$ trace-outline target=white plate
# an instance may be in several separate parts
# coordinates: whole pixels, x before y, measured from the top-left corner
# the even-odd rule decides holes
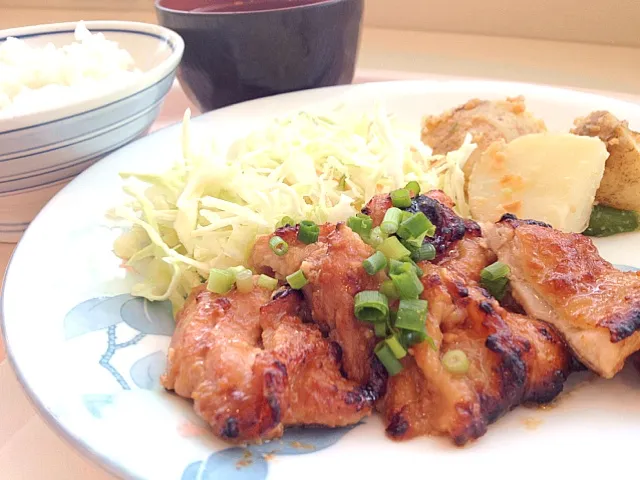
[[[128,478],[163,479],[215,479],[234,480],[342,478],[407,478],[416,474],[431,478],[469,478],[486,475],[495,478],[537,478],[543,476],[577,478],[611,477],[632,470],[640,431],[640,376],[630,366],[613,381],[596,380],[589,374],[574,375],[566,388],[576,393],[565,395],[556,408],[546,410],[518,408],[490,427],[487,435],[465,449],[454,448],[447,439],[423,438],[397,444],[386,438],[380,421],[374,417],[350,430],[290,430],[282,441],[248,449],[232,448],[212,437],[192,411],[190,403],[160,389],[158,382],[173,324],[165,304],[149,304],[126,295],[128,284],[110,245],[118,232],[108,229],[103,212],[123,200],[118,175],[119,170],[162,170],[179,155],[180,127],[173,126],[126,146],[83,173],[53,199],[30,226],[14,254],[6,276],[3,301],[3,329],[10,359],[19,377],[42,414],[57,431],[112,472]],[[576,92],[527,85],[486,82],[403,82],[340,87],[274,97],[226,108],[197,118],[193,124],[228,142],[276,115],[303,108],[346,101],[355,108],[369,108],[375,100],[384,100],[389,110],[418,129],[421,116],[455,106],[473,97],[500,98],[509,95],[525,94],[530,111],[543,118],[551,130],[568,131],[574,118],[597,109],[607,109],[640,129],[640,106]],[[613,263],[640,267],[640,234],[627,234],[597,241],[602,255]],[[275,458],[264,454],[279,451]]]

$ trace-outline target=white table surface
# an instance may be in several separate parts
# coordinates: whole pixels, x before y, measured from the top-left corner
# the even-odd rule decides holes
[[[0,480],[69,480],[74,479],[111,480],[115,478],[82,456],[48,427],[31,406],[6,359],[6,354],[0,340]],[[188,101],[179,87],[175,85],[168,96],[160,116],[153,129],[157,129],[180,120],[186,107],[191,107],[193,111],[197,111]],[[434,75],[386,70],[358,72],[357,81],[366,81],[427,78],[437,79],[456,78],[443,75]],[[0,272],[3,272],[15,245],[0,244]],[[600,93],[640,103],[640,96],[622,92],[600,91]]]

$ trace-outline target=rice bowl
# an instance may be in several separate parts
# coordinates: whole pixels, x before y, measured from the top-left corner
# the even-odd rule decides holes
[[[85,24],[90,32],[103,34],[106,41],[116,42],[119,48],[129,53],[139,73],[128,71],[128,79],[113,87],[103,88],[88,87],[94,94],[81,96],[74,88],[82,83],[73,81],[74,86],[49,85],[70,92],[62,105],[49,102],[38,110],[29,109],[13,110],[13,104],[7,109],[15,111],[8,117],[0,107],[0,162],[2,169],[0,176],[0,241],[15,242],[38,211],[55,192],[79,173],[108,153],[146,133],[158,115],[164,99],[174,81],[176,68],[182,56],[184,44],[178,34],[159,26],[134,22],[106,21],[90,21]],[[75,41],[76,22],[9,29],[0,33],[0,48],[10,36],[23,41],[33,49],[42,48],[51,43],[56,50]]]

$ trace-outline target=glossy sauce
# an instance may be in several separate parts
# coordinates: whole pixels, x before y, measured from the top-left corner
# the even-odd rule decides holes
[[[208,5],[203,6],[190,10],[193,12],[205,13],[206,12],[243,12],[262,11],[286,9],[301,6],[323,3],[330,0],[211,0]]]

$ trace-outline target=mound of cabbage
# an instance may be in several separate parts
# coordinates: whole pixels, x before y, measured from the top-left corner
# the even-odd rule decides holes
[[[275,120],[267,126],[235,142],[226,154],[215,153],[210,147],[212,140],[191,138],[190,113],[186,111],[182,133],[182,156],[171,169],[161,174],[123,172],[124,190],[132,198],[128,204],[116,207],[110,214],[130,225],[114,243],[114,253],[123,260],[123,266],[139,275],[140,280],[131,293],[155,301],[170,299],[175,309],[180,308],[191,289],[206,280],[210,269],[246,265],[248,256],[257,236],[269,233],[287,216],[298,222],[305,219],[319,223],[344,221],[358,212],[373,195],[405,186],[410,181],[418,181],[423,191],[440,188],[453,198],[461,215],[469,216],[469,209],[465,199],[462,167],[475,148],[469,138],[460,149],[443,156],[432,156],[430,149],[420,142],[419,130],[405,129],[379,105],[370,112],[353,112],[343,108],[321,115],[303,112]]]

